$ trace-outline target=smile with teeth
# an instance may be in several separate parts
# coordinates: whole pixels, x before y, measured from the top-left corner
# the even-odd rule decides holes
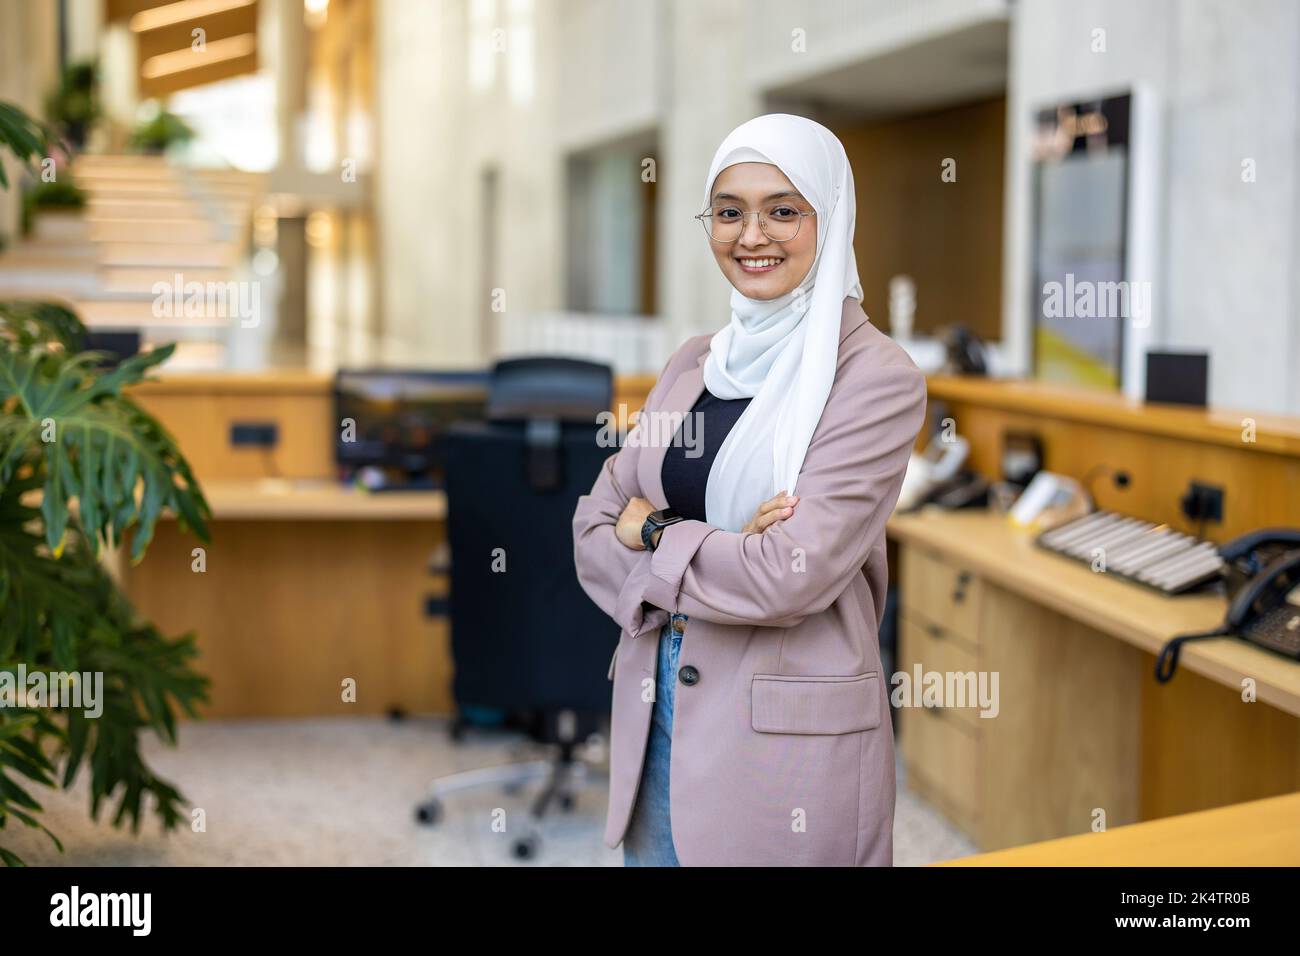
[[[743,269],[756,272],[765,271],[774,268],[783,262],[783,257],[738,257],[737,260]]]

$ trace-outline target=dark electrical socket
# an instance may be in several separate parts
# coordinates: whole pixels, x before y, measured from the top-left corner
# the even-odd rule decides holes
[[[233,422],[230,427],[230,445],[238,447],[258,447],[271,448],[275,447],[278,441],[278,425],[274,422]]]
[[[1221,522],[1223,518],[1224,491],[1222,487],[1207,484],[1193,480],[1181,500],[1182,513],[1190,520],[1200,520]]]

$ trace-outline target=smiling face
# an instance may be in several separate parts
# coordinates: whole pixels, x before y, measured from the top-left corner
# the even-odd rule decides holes
[[[816,255],[817,219],[812,207],[777,166],[765,163],[747,162],[726,167],[717,177],[713,185],[711,204],[716,216],[734,221],[739,214],[764,210],[769,216],[769,230],[775,231],[797,220],[800,228],[793,239],[782,242],[769,239],[760,228],[757,215],[746,215],[740,237],[734,243],[710,239],[710,246],[723,274],[742,295],[755,300],[773,300],[794,290],[808,274]],[[798,213],[814,213],[799,219]]]

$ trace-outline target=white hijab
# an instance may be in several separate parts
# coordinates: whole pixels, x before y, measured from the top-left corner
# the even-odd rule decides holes
[[[722,399],[753,398],[717,452],[706,486],[706,516],[711,525],[737,532],[752,518],[759,505],[781,491],[796,492],[796,483],[813,433],[820,419],[835,376],[844,297],[862,298],[852,243],[856,208],[852,173],[842,144],[830,130],[806,118],[785,114],[765,114],[732,130],[717,150],[706,181],[705,205],[707,209],[716,177],[726,167],[747,161],[775,164],[816,211],[817,253],[808,274],[792,292],[773,300],[753,300],[732,289],[730,323],[713,336],[704,368],[704,386]]]

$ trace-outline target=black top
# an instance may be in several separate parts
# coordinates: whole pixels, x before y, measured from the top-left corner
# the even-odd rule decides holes
[[[708,475],[718,451],[729,433],[750,402],[750,398],[728,400],[717,398],[705,388],[666,451],[661,470],[661,481],[668,506],[681,514],[684,518],[705,521],[705,503]]]

